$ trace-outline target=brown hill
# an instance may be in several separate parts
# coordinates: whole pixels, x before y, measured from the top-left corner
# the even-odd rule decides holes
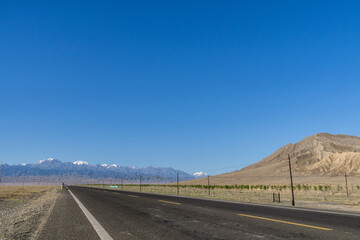
[[[320,175],[338,175],[346,173],[353,174],[360,173],[360,138],[355,136],[341,135],[333,135],[326,133],[321,133],[311,136],[310,136],[295,144],[289,144],[283,147],[268,157],[257,163],[240,170],[243,175],[254,174],[259,176],[270,175],[288,174],[289,170],[288,163],[288,155],[290,155],[294,172],[301,175],[319,176]]]
[[[343,135],[334,135],[326,133],[320,133],[308,137],[297,143],[284,146],[269,156],[257,163],[244,168],[238,171],[212,177],[212,184],[242,184],[277,183],[281,184],[289,182],[289,175],[288,154],[291,158],[294,179],[299,183],[330,183],[343,182],[345,172],[355,180],[360,174],[360,138],[355,136]],[[206,184],[203,178],[191,182],[191,184]]]

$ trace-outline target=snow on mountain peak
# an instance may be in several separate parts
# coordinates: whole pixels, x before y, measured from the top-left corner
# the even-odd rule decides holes
[[[73,164],[78,165],[89,165],[89,163],[85,161],[74,161]]]
[[[117,167],[117,165],[115,164],[113,164],[108,167]]]
[[[105,164],[101,164],[102,167],[107,167],[109,165]]]
[[[204,172],[199,171],[201,172],[196,172],[192,175],[195,177],[203,177],[208,176],[208,174]]]
[[[40,160],[38,163],[40,164],[46,161],[52,161],[57,159],[54,158],[47,158],[49,159]]]

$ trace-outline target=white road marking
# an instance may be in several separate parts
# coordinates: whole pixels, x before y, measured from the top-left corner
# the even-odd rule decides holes
[[[113,240],[113,239],[106,231],[101,225],[95,218],[85,207],[78,199],[70,190],[68,190],[87,218],[97,233],[101,240]]]

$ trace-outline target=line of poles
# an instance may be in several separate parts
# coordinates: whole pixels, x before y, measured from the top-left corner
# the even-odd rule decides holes
[[[290,154],[288,154],[288,161],[290,178],[291,190],[291,195],[292,199],[291,200],[292,206],[295,206],[295,202],[294,185],[292,172],[291,159]],[[179,191],[180,186],[179,181],[180,183],[179,174],[177,171],[176,176],[176,192],[178,196],[180,193],[180,189]],[[348,176],[346,171],[344,175],[345,179],[345,183],[346,193],[347,198],[349,198],[348,179],[347,181]],[[37,182],[37,185],[40,185],[40,182],[44,182],[44,178],[40,177],[40,179],[36,179],[34,175],[32,181],[33,187]],[[208,195],[211,195],[211,193],[210,176],[207,176],[207,181]],[[142,175],[140,175],[139,178],[139,190],[142,191],[143,184],[143,180],[144,180]],[[1,186],[3,175],[3,164],[1,164],[0,167],[0,184]],[[25,184],[25,177],[24,173],[21,177],[21,185],[24,186]],[[60,185],[60,177],[57,177],[55,181],[56,181],[56,186]],[[156,185],[159,185],[159,181],[160,177],[156,175]],[[125,179],[121,178],[121,184],[123,190],[124,188],[124,180]],[[102,182],[103,187],[105,187],[105,179],[103,179]],[[235,173],[235,181],[237,184],[237,173]],[[113,178],[110,179],[110,183],[112,186],[113,182]],[[97,184],[100,185],[100,180],[97,180]],[[93,183],[96,184],[96,182]]]

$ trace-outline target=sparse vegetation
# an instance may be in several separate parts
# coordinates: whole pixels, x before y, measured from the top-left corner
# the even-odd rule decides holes
[[[49,191],[55,188],[54,186],[24,186],[26,187],[18,186],[0,186],[0,201],[26,201],[30,199],[34,199],[48,191]]]
[[[281,200],[280,204],[285,205],[291,205],[291,187],[284,185],[244,185],[179,185],[179,192],[181,196],[222,199],[246,202],[273,204],[273,193],[280,193]],[[360,198],[360,186],[358,185],[351,193],[349,198],[346,197],[346,188],[340,185],[320,184],[313,185],[307,184],[299,184],[294,186],[296,205],[299,206],[312,207],[315,203],[316,207],[333,208],[347,205],[360,209],[360,203],[358,199]],[[145,184],[141,186],[141,191],[145,192],[166,194],[169,195],[177,195],[177,184],[166,185]],[[120,184],[118,190],[135,191],[140,191],[140,184],[128,184],[123,186]],[[92,187],[109,188],[109,185],[91,185]]]

